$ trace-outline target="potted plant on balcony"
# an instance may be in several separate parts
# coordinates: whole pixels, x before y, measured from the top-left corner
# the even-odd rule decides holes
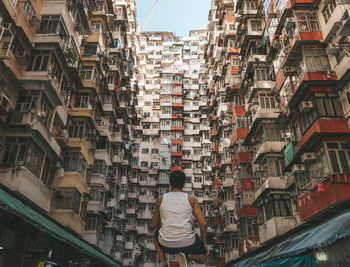
[[[78,59],[78,56],[74,49],[70,47],[67,47],[65,51],[65,55],[67,62],[69,66],[73,66],[77,63]]]

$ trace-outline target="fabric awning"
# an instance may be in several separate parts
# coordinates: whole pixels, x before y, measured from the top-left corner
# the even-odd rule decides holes
[[[302,266],[313,267],[317,267],[317,264],[315,259],[312,254],[309,254],[304,256],[298,257],[293,257],[277,261],[266,263],[261,264],[260,267],[274,267],[278,266],[291,267],[298,267]]]
[[[53,237],[78,249],[98,260],[105,263],[109,266],[123,267],[110,258],[87,243],[71,234],[58,225],[53,221],[47,218],[23,203],[19,200],[13,197],[2,189],[0,189],[0,208],[12,213],[22,218],[29,223]]]
[[[347,212],[324,223],[307,230],[301,233],[296,234],[291,237],[284,240],[248,258],[244,258],[240,261],[227,264],[227,266],[234,267],[241,267],[262,266],[261,264],[297,256],[309,251],[316,249],[328,247],[340,239],[350,236],[350,212]],[[263,265],[268,266],[270,265]]]

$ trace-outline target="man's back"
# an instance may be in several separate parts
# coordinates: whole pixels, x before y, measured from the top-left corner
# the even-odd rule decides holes
[[[188,194],[181,192],[171,192],[164,195],[160,207],[160,216],[162,224],[159,233],[159,240],[162,245],[170,247],[183,247],[188,246],[194,243],[195,239],[195,234],[193,230],[193,208],[188,199]]]

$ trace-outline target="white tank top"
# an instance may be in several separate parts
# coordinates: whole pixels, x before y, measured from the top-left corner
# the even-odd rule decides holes
[[[164,246],[172,248],[176,248],[189,246],[195,244],[195,233],[193,229],[193,210],[191,205],[188,200],[188,194],[181,192],[171,192],[163,195],[162,202],[160,206],[160,217],[162,225],[159,231],[159,243]]]

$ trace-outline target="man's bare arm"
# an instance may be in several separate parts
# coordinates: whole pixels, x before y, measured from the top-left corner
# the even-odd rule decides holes
[[[161,224],[159,208],[162,202],[163,196],[162,196],[158,198],[156,202],[155,208],[152,219],[152,225],[154,229],[155,232],[158,228],[159,228]]]
[[[189,196],[189,200],[192,207],[193,207],[193,211],[196,218],[199,224],[200,230],[201,238],[205,246],[206,244],[207,240],[207,224],[204,215],[203,215],[198,202],[196,198],[192,196]]]

